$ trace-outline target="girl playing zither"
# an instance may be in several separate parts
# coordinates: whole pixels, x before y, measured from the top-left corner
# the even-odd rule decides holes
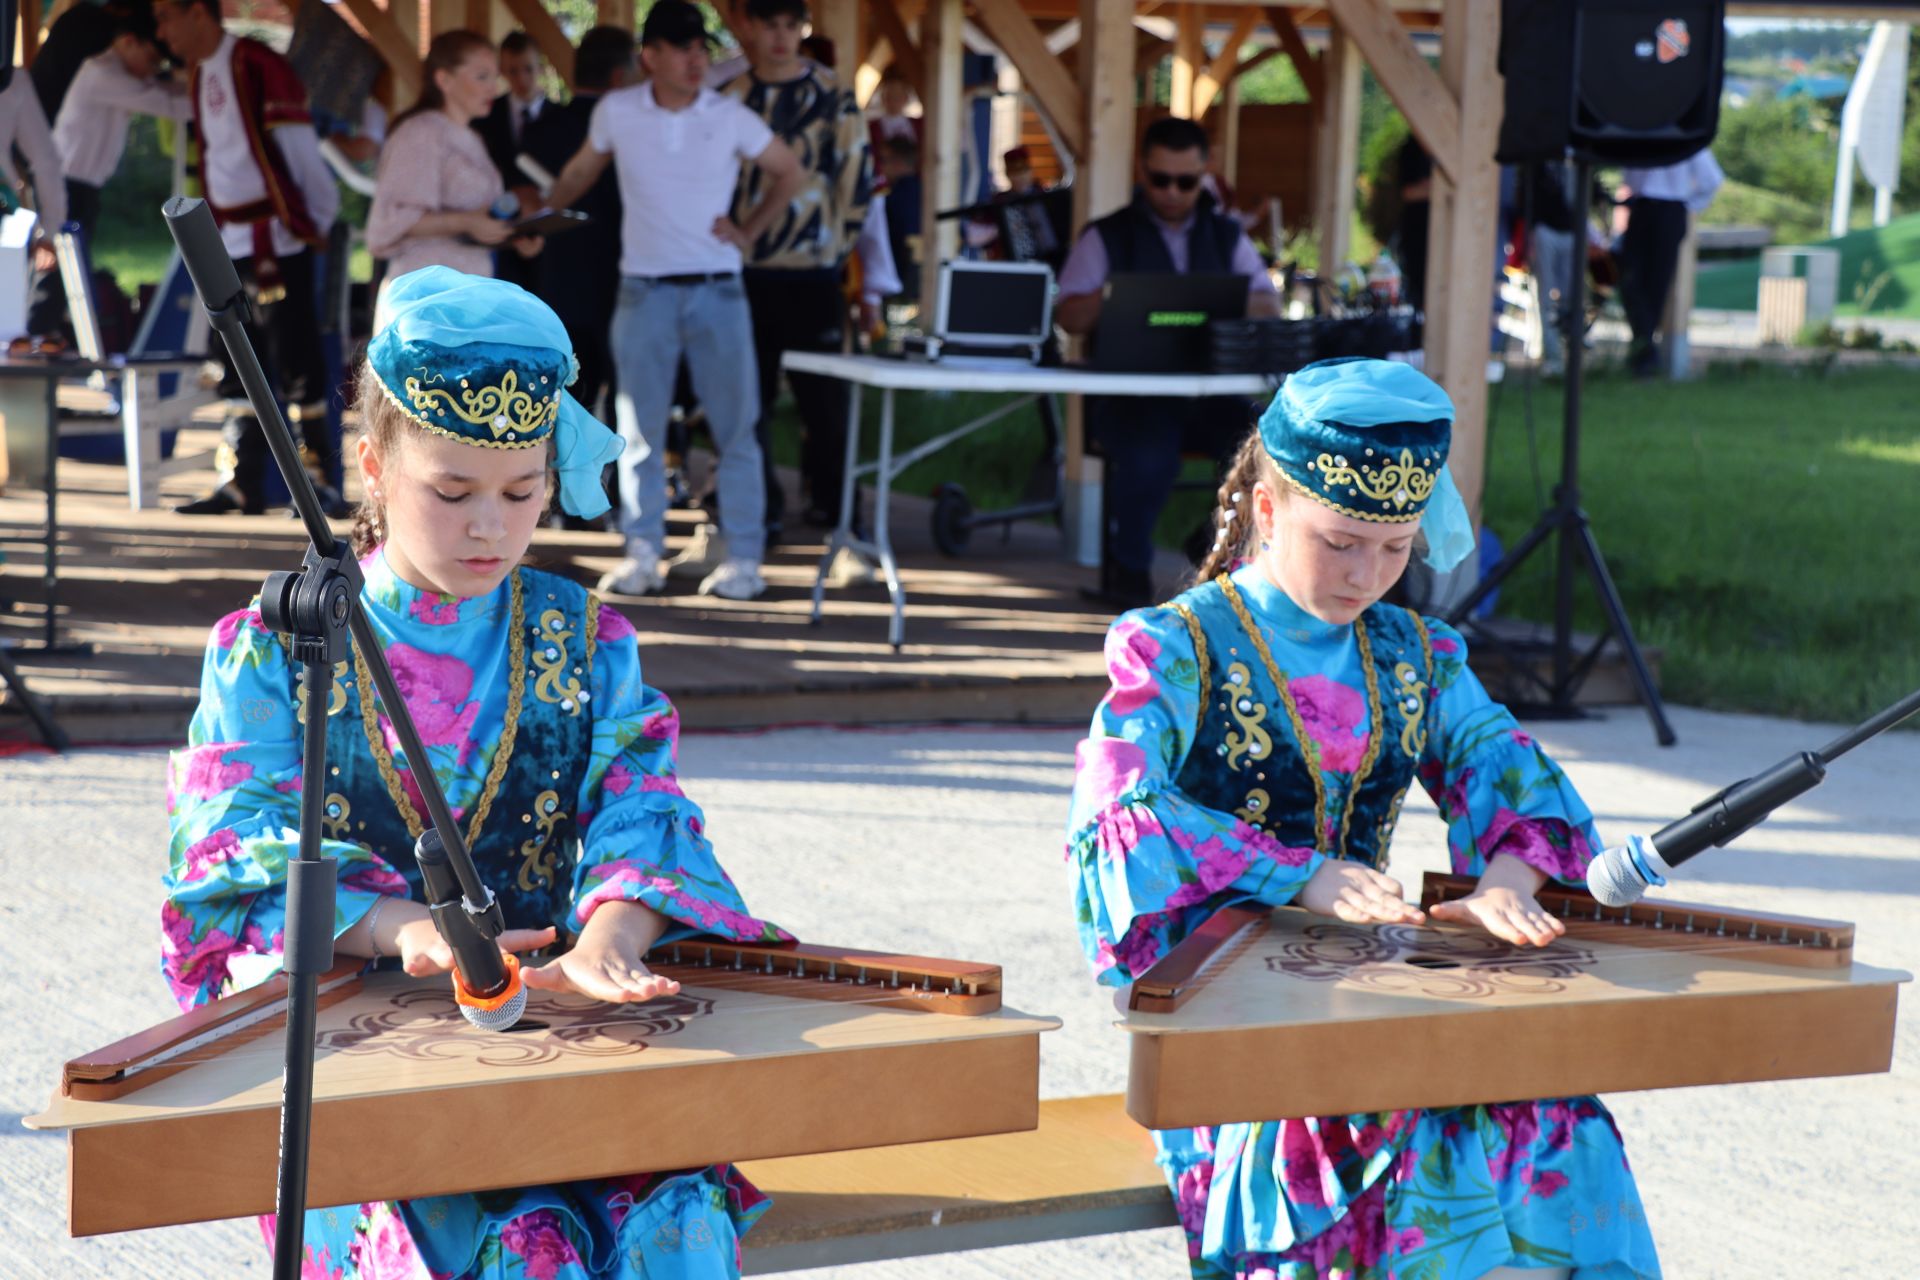
[[[1462,638],[1447,625],[1381,602],[1424,534],[1428,561],[1444,571],[1472,549],[1471,526],[1445,467],[1453,413],[1442,389],[1406,364],[1327,360],[1290,376],[1221,485],[1217,543],[1195,586],[1165,605],[1123,614],[1106,637],[1112,686],[1079,750],[1069,850],[1082,942],[1100,982],[1126,985],[1217,910],[1236,903],[1291,904],[1356,924],[1424,921],[1384,870],[1403,795],[1417,777],[1445,819],[1454,871],[1479,877],[1475,893],[1430,914],[1522,946],[1546,946],[1565,930],[1533,897],[1549,877],[1577,885],[1599,847],[1588,810],[1565,776],[1468,671]],[[1619,1280],[1659,1275],[1657,1257],[1613,1119],[1595,1097],[1230,1124],[1154,1135],[1199,1277],[1471,1280],[1476,1277]],[[1350,1072],[1364,1062],[1273,1062],[1275,1072]]]
[[[512,285],[433,266],[400,277],[388,295],[394,318],[371,343],[358,397],[367,427],[358,447],[366,494],[354,538],[366,578],[365,604],[477,866],[505,908],[504,950],[524,953],[572,940],[555,958],[525,967],[526,986],[624,1003],[676,993],[678,984],[650,973],[642,958],[654,941],[704,932],[738,940],[777,940],[787,935],[748,914],[674,774],[678,719],[667,699],[644,683],[633,628],[574,582],[519,566],[555,483],[564,509],[588,518],[606,509],[599,476],[620,442],[565,393],[575,368],[566,331],[546,305]],[[284,920],[286,863],[297,851],[302,725],[308,713],[328,716],[327,855],[339,861],[336,950],[419,975],[448,971],[452,960],[429,918],[411,851],[426,807],[360,657],[337,666],[327,707],[303,706],[298,671],[253,604],[215,626],[188,745],[170,761],[171,858],[163,917],[163,971],[183,1007],[262,980],[277,968]],[[305,1226],[305,1276],[365,1280],[480,1275],[509,1278],[737,1276],[737,1241],[766,1201],[730,1167],[309,1211]]]

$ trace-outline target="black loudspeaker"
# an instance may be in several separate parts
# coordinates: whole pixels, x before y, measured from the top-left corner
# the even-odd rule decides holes
[[[1497,157],[1503,164],[1562,158],[1570,151],[1604,162],[1644,165],[1675,163],[1708,146],[1717,129],[1724,64],[1724,0],[1503,0],[1500,59],[1507,97]]]
[[[15,29],[18,17],[18,0],[0,0],[0,91],[4,91],[10,84],[14,68]]]

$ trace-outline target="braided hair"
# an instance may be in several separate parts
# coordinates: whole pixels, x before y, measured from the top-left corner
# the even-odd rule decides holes
[[[1219,575],[1233,570],[1252,556],[1259,542],[1254,517],[1253,491],[1257,484],[1264,480],[1284,502],[1286,488],[1256,429],[1248,433],[1227,467],[1219,487],[1214,515],[1215,541],[1194,575],[1197,583],[1210,581]]]

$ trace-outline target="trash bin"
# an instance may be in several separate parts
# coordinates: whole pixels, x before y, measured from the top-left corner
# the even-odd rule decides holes
[[[1834,312],[1838,294],[1840,254],[1837,249],[1821,246],[1779,246],[1764,249],[1761,256],[1761,278],[1800,278],[1806,282],[1804,324],[1816,324],[1830,319]]]

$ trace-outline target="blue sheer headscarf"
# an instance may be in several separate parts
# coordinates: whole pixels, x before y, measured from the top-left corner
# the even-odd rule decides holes
[[[553,441],[561,508],[584,519],[601,515],[610,507],[601,482],[602,469],[619,455],[624,443],[566,391],[579,372],[565,326],[545,303],[516,285],[435,265],[409,272],[390,283],[387,301],[391,318],[369,345],[367,358],[385,394],[410,421],[427,431],[484,448],[527,449]]]
[[[1313,363],[1288,376],[1258,424],[1263,445],[1290,486],[1326,506],[1355,518],[1382,523],[1418,523],[1427,540],[1426,563],[1441,572],[1451,569],[1470,553],[1474,544],[1473,524],[1447,467],[1454,410],[1443,388],[1406,363],[1360,358],[1340,358]]]

